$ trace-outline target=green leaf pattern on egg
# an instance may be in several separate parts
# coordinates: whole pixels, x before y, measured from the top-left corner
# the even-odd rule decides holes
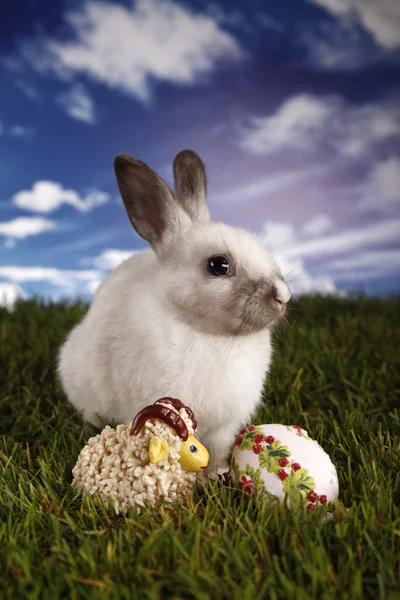
[[[281,468],[278,462],[279,458],[286,458],[292,455],[287,446],[283,446],[279,440],[267,446],[263,447],[263,448],[259,455],[259,464],[261,468],[265,468],[268,472],[273,473],[277,473]]]
[[[240,444],[237,444],[241,451],[242,450],[251,450],[254,444],[254,437],[257,435],[262,435],[263,437],[263,432],[261,427],[254,427],[254,429],[250,431],[246,431],[243,435]]]
[[[306,502],[307,494],[315,489],[315,482],[312,476],[310,476],[308,470],[301,467],[299,470],[291,472],[286,478],[283,483],[283,490],[292,505],[297,505]]]
[[[253,468],[248,464],[246,464],[245,473],[252,479],[254,483],[253,484],[255,488],[258,493],[262,492],[264,489],[264,482],[262,478],[261,477],[261,472],[262,472],[260,468],[256,470]]]

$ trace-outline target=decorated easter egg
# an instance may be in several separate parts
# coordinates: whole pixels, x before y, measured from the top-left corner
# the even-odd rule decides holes
[[[309,510],[315,509],[318,504],[325,505],[338,497],[339,489],[337,472],[329,456],[316,441],[309,437],[307,431],[296,425],[289,426],[280,424],[263,424],[261,425],[252,425],[242,430],[235,442],[231,465],[231,476],[245,492],[252,494],[264,491],[282,500],[286,499],[290,507],[306,504]]]

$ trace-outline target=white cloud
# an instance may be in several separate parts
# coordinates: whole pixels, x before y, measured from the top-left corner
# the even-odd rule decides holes
[[[90,279],[87,283],[85,290],[87,293],[92,295],[95,294],[98,288],[102,282],[104,278],[99,276],[99,277],[92,279]]]
[[[90,269],[72,270],[38,266],[0,266],[0,278],[8,279],[8,284],[23,283],[27,284],[32,283],[46,283],[57,289],[57,297],[61,297],[64,295],[72,296],[82,292],[87,293],[91,295],[95,293],[98,287],[105,278],[107,274],[107,272],[115,268],[124,260],[135,253],[135,251],[129,252],[116,249],[107,249],[96,257],[83,259],[82,264],[95,267]]]
[[[40,267],[0,266],[0,276],[12,282],[24,283],[31,282],[45,282],[53,286],[63,288],[63,290],[72,292],[76,290],[77,286],[82,283],[86,285],[86,291],[101,280],[102,273],[97,270],[65,270],[48,267]]]
[[[328,267],[333,270],[348,270],[371,269],[395,269],[400,270],[400,249],[386,249],[384,250],[366,251],[356,255],[351,255],[345,258],[338,259],[330,262]]]
[[[332,23],[328,22],[318,23],[308,27],[301,27],[299,37],[303,45],[307,50],[307,60],[314,67],[329,70],[351,71],[377,61],[382,57],[382,51],[378,48],[358,30],[346,22],[337,21]]]
[[[215,198],[218,203],[228,203],[231,205],[234,203],[246,202],[250,199],[275,193],[286,189],[292,186],[296,186],[311,179],[315,180],[318,176],[326,174],[332,170],[332,165],[326,166],[321,166],[312,166],[307,169],[288,170],[281,172],[273,173],[262,179],[243,185],[234,188],[223,192],[214,194]]]
[[[206,15],[211,17],[217,24],[222,26],[225,25],[248,33],[252,33],[253,29],[249,22],[246,14],[226,4],[223,8],[219,4],[215,4],[211,2],[205,6]]]
[[[13,310],[15,304],[18,298],[23,298],[25,295],[21,287],[13,283],[5,282],[0,282],[0,306],[6,307],[9,311]]]
[[[281,268],[284,276],[294,296],[316,293],[341,295],[343,292],[337,289],[333,279],[327,275],[319,276],[312,275],[304,266],[304,262],[300,256],[292,256],[288,255],[288,249],[292,247],[296,247],[299,241],[293,225],[289,223],[282,223],[267,221],[264,225],[260,237],[263,244],[274,256]]]
[[[4,127],[0,120],[0,135],[2,134],[13,137],[27,137],[25,138],[33,137],[35,131],[33,127],[28,127],[17,124],[10,127]]]
[[[333,223],[330,217],[326,215],[322,214],[321,215],[317,215],[308,221],[303,225],[303,231],[306,235],[315,236],[321,235],[326,232],[333,228]]]
[[[398,242],[400,238],[400,219],[391,219],[358,229],[346,230],[326,236],[304,241],[300,241],[295,245],[290,247],[285,250],[285,254],[288,258],[309,257],[315,258],[337,254],[343,252],[348,252],[362,249],[368,245],[381,245],[390,242]]]
[[[26,43],[23,49],[24,56],[37,71],[52,72],[61,78],[70,78],[77,74],[83,74],[95,80],[145,100],[150,96],[150,79],[186,84],[192,83],[199,77],[211,71],[218,60],[224,58],[239,58],[242,54],[239,45],[231,35],[221,29],[216,20],[207,15],[195,14],[181,4],[168,0],[137,0],[133,9],[106,2],[87,2],[78,9],[66,15],[66,20],[74,32],[74,39],[66,41],[47,39],[42,44]]]
[[[365,186],[364,198],[361,200],[360,205],[363,208],[368,208],[389,209],[395,207],[400,208],[400,158],[394,156],[375,165]]]
[[[308,0],[315,4],[319,5],[337,17],[350,23],[361,26],[372,35],[377,44],[388,50],[393,50],[400,47],[400,4],[398,0]]]
[[[324,266],[335,279],[343,281],[362,281],[378,279],[395,275],[400,276],[400,249],[381,249],[367,250],[338,259],[327,262]]]
[[[391,219],[367,227],[334,233],[328,236],[316,232],[313,239],[304,239],[300,233],[296,231],[292,224],[286,223],[266,222],[263,229],[262,242],[267,249],[272,252],[280,265],[294,295],[318,291],[325,293],[338,293],[335,281],[340,280],[347,281],[377,278],[400,271],[400,249],[389,250],[378,247],[388,243],[397,243],[400,239],[400,219]],[[312,268],[307,266],[309,260],[317,263]],[[320,264],[323,259],[322,273]],[[343,259],[342,255],[348,253]]]
[[[118,266],[124,260],[137,252],[135,251],[130,252],[116,249],[107,249],[98,256],[90,258],[82,259],[81,264],[94,267],[89,269],[72,270],[38,266],[0,266],[0,277],[8,280],[7,285],[13,285],[16,283],[46,283],[57,289],[56,296],[60,298],[64,295],[71,296],[82,291],[91,295],[95,293],[98,287],[105,278],[108,271],[112,270]]]
[[[286,280],[293,296],[299,296],[305,294],[312,294],[317,293],[323,295],[337,295],[342,296],[346,293],[337,287],[333,278],[327,275],[315,275],[306,270],[302,261],[290,261],[283,255],[282,257],[277,252],[275,256],[281,267]]]
[[[86,88],[83,84],[75,84],[67,93],[61,94],[58,98],[58,104],[63,108],[67,115],[74,119],[82,121],[89,124],[94,124],[96,121],[95,107],[93,99],[89,95]]]
[[[34,183],[31,190],[23,190],[14,195],[12,201],[16,207],[34,212],[45,213],[49,213],[57,209],[63,204],[68,204],[82,212],[87,212],[98,206],[110,200],[110,194],[97,190],[90,191],[86,196],[82,197],[74,190],[70,189],[64,189],[61,184],[50,181],[42,180]]]
[[[32,137],[34,133],[34,128],[20,125],[13,125],[9,131],[9,134],[14,137]]]
[[[128,251],[116,249],[106,249],[99,255],[95,257],[82,259],[81,263],[84,265],[91,266],[101,270],[112,270],[121,264],[123,261],[137,253],[139,251]]]
[[[285,101],[273,115],[252,119],[250,126],[243,134],[242,145],[250,153],[268,154],[284,149],[294,149],[304,151],[317,151],[321,148],[328,148],[345,157],[359,157],[367,154],[378,144],[400,134],[400,110],[399,106],[383,105],[374,105],[352,106],[345,104],[343,100],[337,96],[317,97],[310,94],[300,94]]]
[[[285,249],[296,241],[296,238],[293,226],[288,223],[279,223],[267,221],[264,226],[262,234],[262,240],[265,246],[274,251],[285,251]]]
[[[318,132],[331,115],[332,111],[332,102],[321,100],[308,94],[301,94],[287,100],[274,115],[268,117],[254,118],[250,128],[243,142],[246,149],[252,152],[270,153],[288,146],[293,146],[301,148],[309,145],[309,137]]]
[[[40,217],[19,217],[7,222],[0,222],[0,234],[9,238],[23,239],[30,236],[38,235],[47,231],[54,230],[57,226],[56,222]]]

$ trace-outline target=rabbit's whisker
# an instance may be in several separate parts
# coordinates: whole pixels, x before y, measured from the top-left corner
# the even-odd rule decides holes
[[[285,282],[286,280],[287,282],[287,277],[293,273],[297,270],[301,268],[302,268],[303,265],[300,264],[290,270],[289,272],[284,275]]]
[[[297,281],[305,281],[305,280],[309,281],[310,278],[308,277],[301,277],[296,279],[286,280],[286,282],[287,284],[299,282]]]

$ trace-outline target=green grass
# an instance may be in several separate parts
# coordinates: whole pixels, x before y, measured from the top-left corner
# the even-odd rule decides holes
[[[90,426],[84,426],[68,406],[55,377],[54,365],[57,348],[72,326],[86,310],[84,303],[43,305],[35,301],[19,302],[14,313],[0,312],[0,599],[155,599],[160,598],[237,599],[346,599],[369,598],[391,600],[400,597],[400,300],[360,299],[332,299],[315,297],[293,304],[289,326],[280,330],[273,369],[265,390],[265,403],[256,421],[261,422],[299,423],[325,448],[338,468],[340,496],[333,521],[323,523],[317,514],[296,515],[279,504],[269,509],[262,501],[218,484],[193,497],[193,505],[180,507],[174,513],[152,510],[120,516],[77,495],[71,487],[71,470],[84,443],[96,430]]]

